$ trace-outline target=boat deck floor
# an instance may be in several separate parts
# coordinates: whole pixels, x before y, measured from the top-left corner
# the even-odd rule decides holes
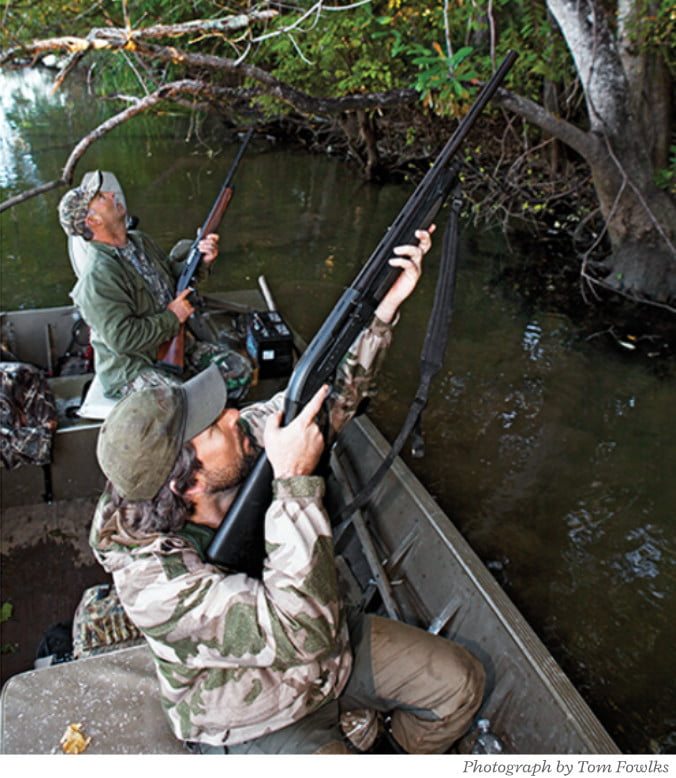
[[[15,674],[32,669],[37,650],[47,629],[60,622],[70,621],[85,588],[111,580],[95,560],[87,543],[90,524],[97,498],[76,500],[6,508],[0,523],[0,584],[3,602],[12,604],[12,617],[0,624],[0,640],[3,650],[0,656],[2,685]]]

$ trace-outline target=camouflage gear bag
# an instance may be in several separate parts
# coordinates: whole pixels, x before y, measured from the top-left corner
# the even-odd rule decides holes
[[[55,398],[44,376],[38,368],[28,364],[16,362],[0,362],[0,457],[5,468],[11,469],[27,464],[45,465],[51,461],[51,447],[57,423],[57,414]]]
[[[143,643],[143,637],[141,633],[128,618],[120,601],[114,586],[103,584],[86,589],[74,614],[72,631],[73,645],[73,658],[77,659],[107,652],[113,650]]]
[[[243,400],[253,380],[253,366],[248,357],[236,351],[230,350],[224,345],[211,343],[203,341],[193,341],[186,351],[186,359],[189,364],[190,369],[196,373],[206,369],[211,364],[216,364],[225,380],[229,399],[239,401]]]

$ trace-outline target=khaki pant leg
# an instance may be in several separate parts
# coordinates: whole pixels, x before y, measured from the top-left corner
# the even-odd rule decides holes
[[[392,732],[398,743],[409,753],[444,753],[468,728],[482,700],[485,676],[481,663],[464,647],[440,637],[403,623],[374,616],[370,620],[370,635],[369,646],[373,689],[380,701],[375,707],[383,711],[384,707],[392,709]]]

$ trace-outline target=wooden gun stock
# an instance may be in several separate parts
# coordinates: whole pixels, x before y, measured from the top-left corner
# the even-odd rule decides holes
[[[185,354],[185,324],[181,323],[178,334],[170,340],[165,342],[159,347],[156,359],[156,363],[165,369],[178,375],[183,374]]]

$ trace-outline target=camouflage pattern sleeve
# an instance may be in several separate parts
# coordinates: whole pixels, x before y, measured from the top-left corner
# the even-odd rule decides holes
[[[183,539],[160,535],[157,542],[135,553],[136,558],[146,555],[143,574],[140,567],[119,570],[115,574],[116,583],[132,619],[145,633],[153,647],[166,661],[179,661],[187,667],[267,666],[272,663],[303,663],[320,655],[333,645],[338,620],[337,593],[332,558],[325,549],[330,536],[329,522],[322,505],[323,479],[314,476],[276,481],[274,498],[266,516],[266,535],[268,554],[262,582],[240,574],[225,575],[216,567],[203,563],[198,554],[186,551]],[[282,636],[290,651],[282,658],[277,651]]]
[[[336,379],[328,400],[330,407],[330,422],[329,445],[333,442],[338,434],[354,416],[362,400],[372,393],[374,379],[392,339],[392,330],[398,318],[391,324],[385,324],[375,317],[370,326],[357,338],[338,368]]]
[[[268,401],[259,403],[255,403],[242,410],[241,417],[246,424],[249,433],[259,446],[263,447],[263,435],[266,421],[269,415],[282,410],[284,405],[284,392],[279,392]]]

